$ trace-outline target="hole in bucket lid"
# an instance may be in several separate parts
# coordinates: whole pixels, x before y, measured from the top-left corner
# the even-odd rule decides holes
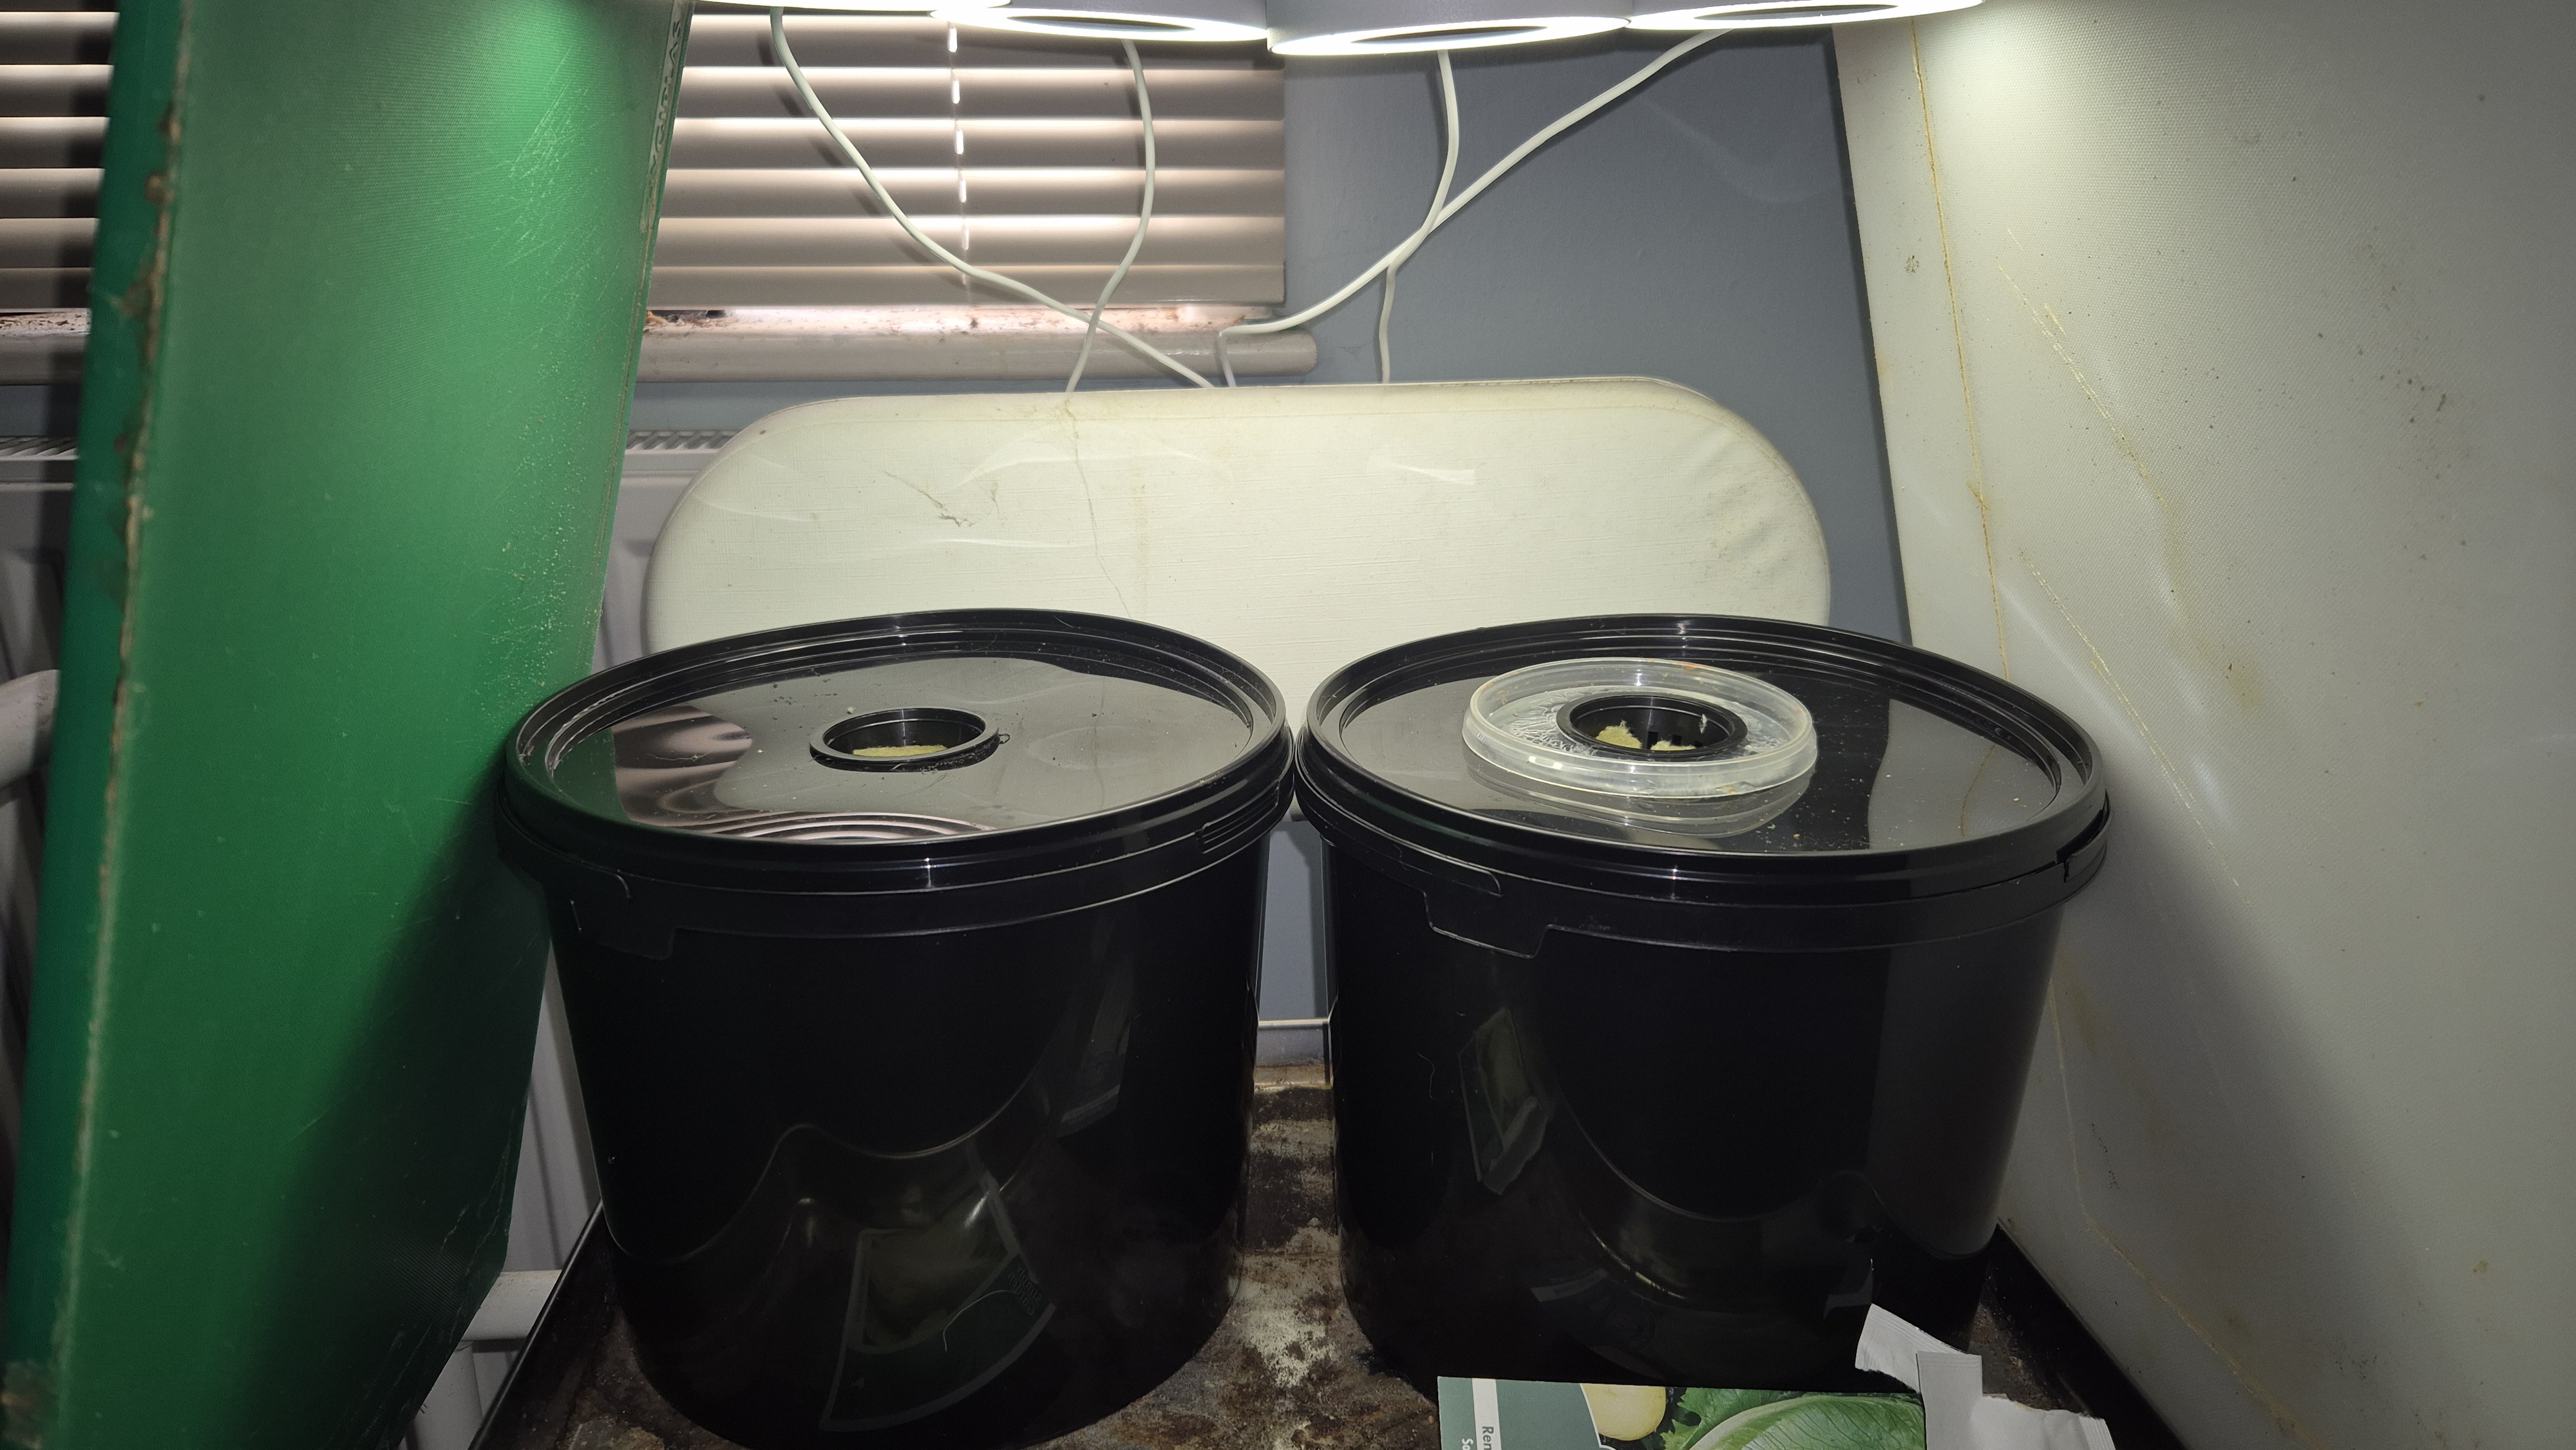
[[[911,707],[874,712],[829,724],[815,734],[811,743],[812,754],[823,764],[846,769],[893,771],[947,769],[974,763],[991,754],[1005,739],[982,718],[967,711],[940,707]]]
[[[1569,737],[1622,756],[1679,761],[1705,759],[1728,752],[1743,743],[1747,732],[1741,717],[1719,706],[1682,697],[1650,693],[1619,693],[1592,697],[1567,703],[1558,710],[1557,725]]]

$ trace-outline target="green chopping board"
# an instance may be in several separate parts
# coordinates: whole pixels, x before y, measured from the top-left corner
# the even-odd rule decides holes
[[[497,743],[517,714],[588,665],[686,19],[678,0],[140,0],[118,22],[81,432],[23,1149],[7,1298],[5,1442],[50,1450],[378,1447],[395,1444],[500,1263],[545,945],[536,900],[495,861],[486,796]]]

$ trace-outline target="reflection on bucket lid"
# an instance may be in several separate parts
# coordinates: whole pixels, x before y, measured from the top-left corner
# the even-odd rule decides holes
[[[810,627],[695,645],[622,668],[640,682],[579,714],[522,729],[519,770],[559,802],[606,821],[746,841],[858,846],[972,836],[1109,817],[1225,775],[1263,748],[1282,728],[1274,693],[1245,665],[1178,635],[1125,621],[1023,611],[966,611]]]
[[[1132,661],[1061,654],[994,639],[960,652],[917,657],[900,651],[836,668],[734,685],[614,722],[571,748],[610,753],[618,808],[637,823],[718,834],[813,840],[868,840],[998,830],[1077,818],[1138,803],[1216,773],[1238,758],[1256,738],[1245,703],[1141,672]]]
[[[1858,852],[1915,852],[1971,842],[1999,843],[2060,814],[2098,814],[2099,785],[2091,766],[2054,741],[2064,718],[2001,681],[1896,645],[1809,626],[1710,617],[1632,616],[1506,627],[1422,641],[1356,663],[1318,691],[1309,725],[1314,749],[1356,769],[1309,768],[1309,789],[1393,790],[1504,831],[1747,858]],[[2032,841],[1996,865],[2032,870]]]

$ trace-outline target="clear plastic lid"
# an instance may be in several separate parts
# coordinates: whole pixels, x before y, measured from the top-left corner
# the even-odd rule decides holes
[[[591,810],[650,826],[735,838],[820,842],[894,841],[999,831],[1095,816],[1147,802],[1225,771],[1275,726],[1210,684],[1104,650],[1097,654],[999,643],[967,653],[945,643],[919,656],[896,652],[835,668],[788,673],[646,709],[586,733],[552,762],[552,779]]]
[[[1416,796],[1504,824],[1593,840],[1759,854],[1908,850],[2005,835],[2044,816],[2061,801],[2061,767],[2020,732],[1978,718],[1892,668],[1883,674],[1837,652],[1801,661],[1788,647],[1688,641],[1693,659],[1622,649],[1585,657],[1579,630],[1553,641],[1535,625],[1492,633],[1528,636],[1511,649],[1462,650],[1458,666],[1437,665],[1444,641],[1386,655],[1392,666],[1371,683],[1362,667],[1320,696],[1315,731],[1368,776]],[[1729,622],[1752,632],[1761,622]]]
[[[1510,671],[1477,686],[1464,709],[1463,740],[1493,785],[1597,814],[1694,826],[1741,821],[1750,795],[1771,794],[1806,775],[1817,759],[1815,733],[1809,712],[1792,694],[1742,673],[1687,661],[1626,657],[1566,659]]]

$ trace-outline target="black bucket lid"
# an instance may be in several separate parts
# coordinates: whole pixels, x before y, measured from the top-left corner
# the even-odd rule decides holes
[[[504,757],[505,844],[518,864],[552,885],[612,875],[628,900],[656,886],[770,894],[929,892],[1020,882],[1152,855],[1162,862],[1144,875],[1175,875],[1267,828],[1279,815],[1289,747],[1276,688],[1240,658],[1173,631],[1122,619],[1047,610],[952,610],[827,623],[738,636],[666,651],[593,675],[537,706],[511,736]],[[1054,900],[1070,882],[1049,881],[1030,899]]]
[[[2093,744],[2071,719],[2013,684],[1943,657],[1853,632],[1770,620],[1641,614],[1564,620],[1451,634],[1371,655],[1338,672],[1315,693],[1299,757],[1300,799],[1325,833],[1415,877],[1459,886],[1481,926],[1457,933],[1495,945],[1546,926],[1708,944],[1862,945],[1957,934],[2045,909],[2082,884],[2097,866],[2108,805]],[[1652,903],[1738,908],[1734,926],[1628,911],[1594,893]],[[1540,911],[1474,910],[1476,897],[1503,897],[1529,885],[1584,892]],[[1946,910],[1850,915],[1851,908],[1938,899]],[[1831,926],[1785,915],[1803,907],[1840,913]]]

